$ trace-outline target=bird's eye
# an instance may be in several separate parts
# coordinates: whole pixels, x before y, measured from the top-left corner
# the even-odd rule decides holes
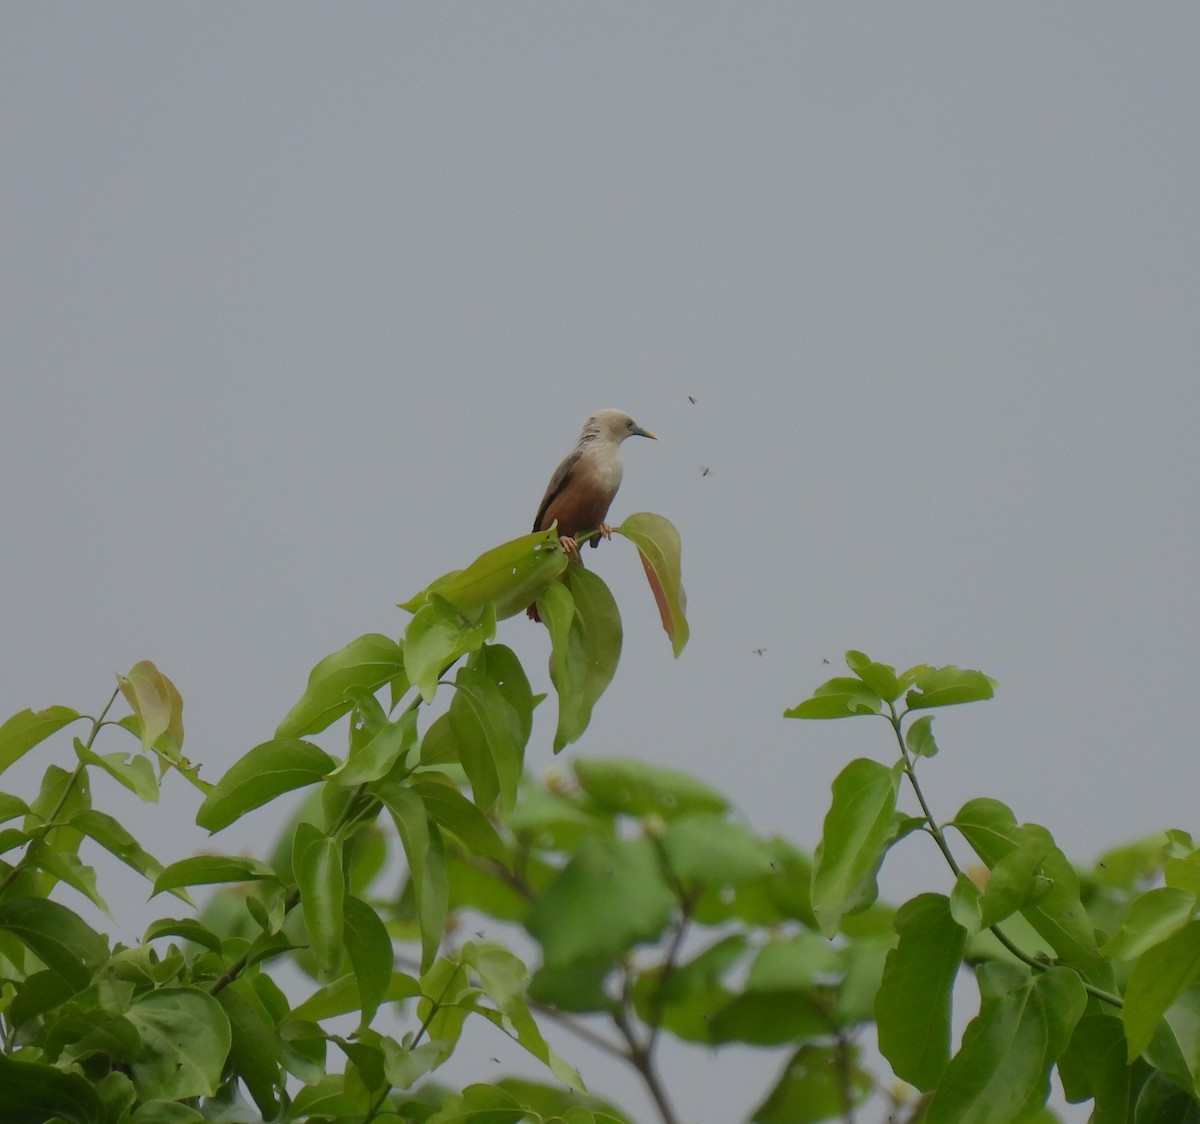
[[[627,423],[627,428],[631,430],[634,428],[634,423],[631,418]]]

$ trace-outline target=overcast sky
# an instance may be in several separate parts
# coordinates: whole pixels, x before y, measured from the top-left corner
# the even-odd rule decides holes
[[[574,755],[623,754],[688,769],[731,795],[752,825],[814,845],[833,776],[856,754],[890,758],[883,724],[788,722],[779,717],[857,647],[886,662],[978,666],[999,680],[998,699],[937,717],[942,756],[923,765],[933,808],[946,819],[969,797],[989,794],[1050,829],[1075,860],[1156,828],[1196,828],[1196,744],[1200,231],[1200,9],[1189,5],[130,4],[8,4],[0,16],[0,347],[3,366],[0,712],[63,703],[94,712],[132,662],[153,658],[183,692],[188,753],[211,779],[275,729],[317,659],[364,631],[401,632],[399,600],[529,525],[549,475],[592,409],[619,406],[661,438],[625,445],[626,479],[610,515],[660,511],[681,529],[693,641],[675,663],[632,548],[620,541],[587,556],[617,595],[627,628],[622,666]],[[668,1082],[690,1120],[737,1119],[760,1097],[781,1056],[744,1053],[733,1072],[692,1051],[667,1054]],[[147,847],[170,860],[202,846],[193,791],[174,781],[163,807],[134,811]],[[950,885],[929,842],[914,836],[892,855],[882,885],[893,899]],[[545,632],[519,617],[500,629],[544,689]],[[645,1103],[598,1062],[584,1072],[637,1113]],[[549,703],[528,752],[534,771],[552,766]],[[223,846],[262,848],[261,822],[223,835]]]

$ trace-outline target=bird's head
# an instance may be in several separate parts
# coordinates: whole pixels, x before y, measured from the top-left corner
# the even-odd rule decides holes
[[[585,422],[581,436],[581,441],[601,439],[619,443],[629,436],[640,436],[656,440],[656,436],[651,432],[641,427],[625,412],[615,409],[604,409],[590,415]]]

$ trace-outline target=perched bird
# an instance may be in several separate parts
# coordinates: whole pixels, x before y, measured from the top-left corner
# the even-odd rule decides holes
[[[576,538],[583,532],[598,531],[600,535],[591,539],[591,546],[598,546],[600,536],[610,538],[612,529],[604,520],[621,482],[623,469],[619,450],[621,442],[630,435],[656,439],[654,434],[642,428],[625,412],[606,408],[590,415],[586,420],[575,447],[555,470],[535,517],[533,531],[549,529],[556,521],[560,542],[565,552],[575,561],[581,561]],[[530,606],[529,615],[538,620],[535,607]]]

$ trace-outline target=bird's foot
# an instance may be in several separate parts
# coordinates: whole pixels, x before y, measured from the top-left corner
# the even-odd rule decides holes
[[[599,527],[600,535],[607,540],[611,540],[613,530],[612,525],[602,522]]]
[[[575,539],[569,536],[561,535],[559,538],[560,545],[568,557],[576,561],[580,561],[578,545]]]

